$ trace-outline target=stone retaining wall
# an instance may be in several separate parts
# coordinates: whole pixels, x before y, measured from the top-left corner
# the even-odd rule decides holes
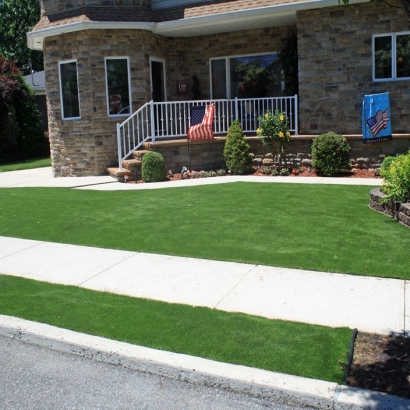
[[[410,228],[410,203],[395,203],[391,201],[381,204],[379,201],[387,196],[381,192],[380,188],[376,188],[370,191],[370,202],[369,206],[373,209],[395,219],[405,226]]]
[[[397,136],[391,141],[375,144],[363,144],[361,136],[348,136],[347,140],[351,148],[351,164],[353,169],[378,169],[385,156],[393,156],[407,153],[410,149],[410,136]],[[194,170],[214,170],[225,167],[223,152],[226,137],[217,137],[212,141],[193,141],[189,143],[190,155],[189,167]],[[164,156],[167,168],[178,173],[184,166],[188,167],[188,145],[186,139],[167,141],[158,141],[154,143],[145,143],[144,149],[160,152]],[[296,136],[288,143],[285,158],[286,165],[294,167],[305,166],[311,166],[311,146],[315,136]],[[254,165],[270,166],[278,163],[275,152],[270,147],[263,145],[257,137],[245,137],[250,146],[250,152],[254,159]]]

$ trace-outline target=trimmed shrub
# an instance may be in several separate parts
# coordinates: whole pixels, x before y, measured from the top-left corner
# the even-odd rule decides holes
[[[148,152],[143,156],[142,165],[142,178],[144,182],[157,182],[165,180],[167,173],[164,157],[159,153],[155,152]]]
[[[223,153],[227,168],[231,171],[232,174],[237,174],[241,175],[251,171],[253,162],[249,152],[250,147],[245,138],[239,120],[235,120],[230,127],[228,131],[227,140],[226,140]]]
[[[333,132],[319,135],[312,143],[312,167],[316,169],[318,173],[327,176],[336,176],[344,169],[350,169],[349,155],[350,151],[350,147],[344,137]]]
[[[382,164],[380,171],[380,173],[383,178],[382,190],[386,195],[382,202],[394,201],[397,202],[405,202],[410,199],[410,151],[405,155],[400,155],[396,157],[386,157]]]

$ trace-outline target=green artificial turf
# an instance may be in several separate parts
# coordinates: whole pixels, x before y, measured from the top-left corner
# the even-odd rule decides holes
[[[374,276],[410,279],[410,231],[393,220],[368,208],[370,187],[360,186],[293,184],[232,183],[205,186],[117,192],[40,188],[18,188],[0,189],[0,235],[7,236],[100,247],[248,263],[331,272],[338,272]]]
[[[342,383],[344,370],[338,361],[346,362],[352,330],[346,328],[330,328],[321,326],[267,319],[243,314],[229,313],[211,309],[152,301],[92,291],[70,286],[55,285],[21,278],[0,275],[0,313],[99,336],[158,349],[202,357],[224,362],[237,364],[290,374]]]
[[[1,164],[0,167],[0,172],[4,172],[20,170],[31,169],[36,168],[47,167],[51,166],[51,160],[48,156],[48,158],[33,159],[16,162],[5,164]]]

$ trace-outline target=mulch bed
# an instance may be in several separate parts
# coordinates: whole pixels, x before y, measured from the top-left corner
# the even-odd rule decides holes
[[[354,169],[350,171],[344,171],[337,177],[350,178],[375,178],[380,179],[380,176],[373,170],[364,170]],[[314,169],[310,169],[307,167],[303,167],[297,172],[293,172],[287,177],[291,178],[296,176],[309,177],[320,177]],[[184,179],[190,179],[185,175],[183,179],[181,173],[168,173],[166,180],[169,181],[174,181]],[[254,167],[253,173],[247,175],[264,177],[269,178],[276,178],[269,174],[265,174],[262,172],[262,168],[258,168]],[[142,179],[137,181],[128,181],[128,183],[143,183]]]
[[[355,342],[353,360],[347,383],[348,385],[387,393],[403,397],[410,399],[410,338],[405,338],[401,336],[388,336],[373,334],[359,332]]]

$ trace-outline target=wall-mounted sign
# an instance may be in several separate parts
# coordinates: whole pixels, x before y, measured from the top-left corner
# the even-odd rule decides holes
[[[187,82],[177,82],[177,94],[186,94],[187,92]]]

